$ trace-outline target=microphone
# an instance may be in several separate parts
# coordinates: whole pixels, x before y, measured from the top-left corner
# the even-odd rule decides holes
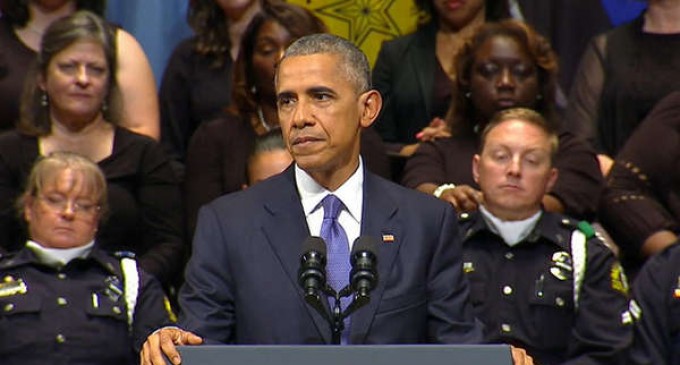
[[[313,306],[317,306],[323,307],[319,293],[326,285],[326,274],[325,270],[326,262],[326,253],[327,253],[325,241],[321,238],[312,236],[307,238],[303,243],[303,253],[300,260],[300,267],[298,273],[299,284],[303,289],[305,293],[305,300]]]
[[[369,236],[360,236],[355,240],[350,258],[350,263],[352,267],[350,274],[350,286],[355,293],[355,301],[359,300],[368,302],[370,292],[376,287],[378,279],[377,266],[377,258],[375,253],[377,244],[374,238]]]

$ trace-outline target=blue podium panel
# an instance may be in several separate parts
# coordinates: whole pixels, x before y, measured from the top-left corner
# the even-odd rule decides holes
[[[459,365],[512,365],[511,351],[509,345],[399,345],[313,346],[226,346],[203,345],[179,347],[183,365]]]

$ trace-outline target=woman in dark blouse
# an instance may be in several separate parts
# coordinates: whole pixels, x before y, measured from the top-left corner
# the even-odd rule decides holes
[[[648,257],[657,253],[677,241],[680,228],[680,92],[674,92],[659,102],[628,140],[617,156],[608,177],[600,209],[601,221],[620,247],[624,263],[633,271]]]
[[[584,53],[570,94],[565,123],[565,127],[592,143],[596,148],[602,171],[605,176],[611,167],[612,161],[626,141],[656,103],[671,92],[680,90],[680,1],[648,0],[648,9],[636,19],[594,38]]]

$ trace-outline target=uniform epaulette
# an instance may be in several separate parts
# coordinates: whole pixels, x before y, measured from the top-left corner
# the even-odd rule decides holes
[[[561,220],[562,225],[571,229],[577,229],[583,233],[586,237],[586,239],[590,239],[596,235],[596,232],[589,222],[585,221],[577,221],[573,219],[567,218],[566,217]]]
[[[135,253],[130,251],[116,251],[114,254],[114,256],[120,259],[126,258],[135,259],[136,257]]]
[[[587,239],[589,239],[593,238],[596,234],[595,230],[592,226],[591,224],[586,221],[581,221],[577,223],[577,228],[585,235]]]

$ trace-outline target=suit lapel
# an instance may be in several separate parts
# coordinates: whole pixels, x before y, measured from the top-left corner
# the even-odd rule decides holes
[[[298,272],[303,242],[310,235],[295,182],[294,170],[291,166],[279,177],[281,182],[276,189],[269,189],[269,195],[265,200],[264,208],[270,215],[270,219],[263,220],[262,229],[272,250],[277,256],[289,279],[297,290],[298,297],[303,304],[319,332],[319,336],[323,338],[325,343],[331,343],[329,323],[323,318],[310,306],[305,302],[302,289],[298,286]]]
[[[366,173],[364,182],[362,222],[361,235],[370,236],[377,240],[378,248],[376,253],[378,266],[378,286],[371,292],[371,299],[368,305],[357,310],[351,317],[351,343],[358,344],[364,343],[366,337],[385,289],[385,282],[388,277],[400,247],[401,231],[402,224],[398,219],[398,208],[395,202],[386,191],[384,186],[386,183],[370,173]]]

